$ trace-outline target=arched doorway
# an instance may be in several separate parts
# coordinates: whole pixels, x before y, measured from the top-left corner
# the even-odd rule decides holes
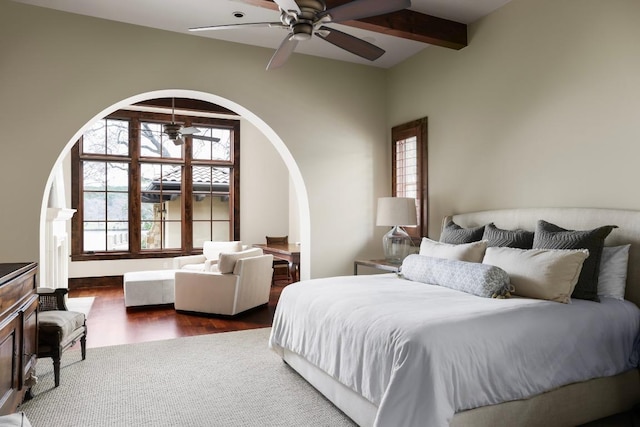
[[[80,129],[72,137],[58,157],[54,166],[48,177],[45,193],[42,200],[40,222],[40,270],[41,280],[52,276],[60,273],[61,266],[55,261],[55,257],[61,258],[68,263],[68,250],[63,238],[52,234],[51,215],[50,205],[52,200],[66,190],[60,187],[60,179],[62,163],[71,148],[82,134],[88,129],[93,122],[100,119],[117,110],[136,103],[151,99],[179,97],[200,100],[216,104],[233,111],[256,127],[273,146],[281,158],[288,171],[290,183],[295,194],[296,208],[299,231],[299,240],[301,244],[301,268],[300,275],[302,279],[310,277],[310,257],[309,252],[310,234],[310,220],[308,196],[300,170],[288,148],[271,127],[251,111],[233,101],[205,92],[181,89],[168,89],[143,93],[125,99],[110,106],[97,114]],[[62,209],[59,219],[67,221],[71,213],[66,209]]]

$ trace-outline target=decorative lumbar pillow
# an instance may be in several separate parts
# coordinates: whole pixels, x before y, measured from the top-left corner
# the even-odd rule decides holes
[[[533,248],[538,249],[585,249],[589,251],[590,256],[584,263],[581,274],[572,296],[574,298],[598,301],[597,289],[600,261],[605,239],[617,225],[610,225],[599,227],[592,230],[568,230],[539,219],[534,236]]]
[[[240,259],[258,256],[262,255],[263,253],[262,249],[258,248],[251,248],[242,251],[236,252],[224,252],[220,253],[218,261],[218,268],[219,272],[225,274],[232,273],[235,267],[236,261]]]
[[[484,232],[484,226],[472,228],[464,228],[453,222],[453,220],[449,219],[443,228],[440,238],[440,242],[451,244],[459,244],[475,242],[481,240]]]
[[[532,232],[520,229],[512,230],[506,230],[498,228],[492,223],[485,225],[482,240],[487,240],[487,247],[508,247],[524,249],[531,249],[533,246],[534,233]]]
[[[477,263],[412,254],[406,257],[403,262],[401,271],[404,278],[412,281],[441,286],[479,296],[490,298],[504,298],[509,296],[509,275],[503,270],[494,266]]]
[[[568,303],[579,277],[585,260],[589,255],[588,250],[563,250],[531,249],[527,250],[504,247],[488,247],[482,263],[499,267],[508,273],[511,285],[515,288],[512,293],[519,296]]]
[[[598,281],[598,297],[608,297],[623,300],[625,294],[630,244],[618,246],[604,247],[603,250],[600,265]]]
[[[423,237],[420,246],[419,254],[425,256],[429,256],[437,258],[453,259],[463,261],[481,263],[486,247],[486,241],[481,241],[457,245],[439,242]]]

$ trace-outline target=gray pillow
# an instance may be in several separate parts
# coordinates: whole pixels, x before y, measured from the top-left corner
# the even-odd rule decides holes
[[[453,220],[449,219],[442,231],[440,238],[440,242],[451,244],[459,244],[475,242],[481,240],[484,232],[484,226],[469,228],[464,228],[456,224]]]
[[[510,285],[509,276],[505,271],[496,266],[450,259],[438,258],[415,254],[406,257],[403,261],[401,271],[404,278],[412,281],[441,286],[478,296],[490,298],[508,297]]]
[[[530,249],[533,247],[534,233],[532,232],[520,229],[512,230],[506,230],[498,228],[492,223],[485,225],[482,240],[487,240],[487,247],[507,247],[523,249]]]
[[[585,260],[576,286],[571,296],[573,298],[600,301],[597,294],[598,282],[599,268],[605,239],[617,225],[610,225],[599,227],[592,230],[568,230],[547,222],[539,219],[534,236],[533,249],[587,249],[589,252],[589,257]]]

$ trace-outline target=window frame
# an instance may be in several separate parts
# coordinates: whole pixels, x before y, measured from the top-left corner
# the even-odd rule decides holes
[[[192,137],[184,136],[183,152],[182,159],[142,156],[140,152],[140,122],[171,123],[171,113],[162,113],[126,110],[119,110],[103,118],[129,121],[129,155],[81,154],[82,136],[71,149],[71,207],[77,211],[72,220],[71,245],[71,261],[159,258],[201,253],[202,248],[193,248],[193,200],[192,166],[220,167],[229,168],[230,172],[229,181],[229,240],[239,240],[240,234],[240,119],[233,119],[205,117],[176,114],[174,120],[186,127],[192,126],[215,127],[228,129],[231,133],[230,160],[208,160],[192,158]],[[129,251],[84,251],[84,240],[83,225],[84,219],[82,162],[92,160],[108,162],[113,161],[127,162],[130,168],[128,197],[129,205]],[[182,165],[182,195],[181,248],[161,249],[156,250],[142,249],[141,240],[141,164],[153,164]]]
[[[391,165],[392,197],[398,197],[397,166],[398,162],[397,153],[397,147],[398,141],[403,141],[412,137],[416,137],[416,147],[417,151],[416,158],[417,163],[416,168],[416,175],[417,188],[416,192],[417,226],[409,226],[403,227],[413,240],[415,244],[419,244],[421,238],[428,235],[428,214],[429,210],[428,189],[428,119],[425,117],[393,127],[391,131],[391,145],[392,153]]]

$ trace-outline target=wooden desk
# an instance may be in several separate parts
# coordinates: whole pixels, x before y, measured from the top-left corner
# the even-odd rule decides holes
[[[289,261],[292,270],[293,282],[299,281],[300,261],[300,245],[290,243],[288,244],[253,244],[253,247],[261,248],[265,254],[270,254],[276,257]]]

